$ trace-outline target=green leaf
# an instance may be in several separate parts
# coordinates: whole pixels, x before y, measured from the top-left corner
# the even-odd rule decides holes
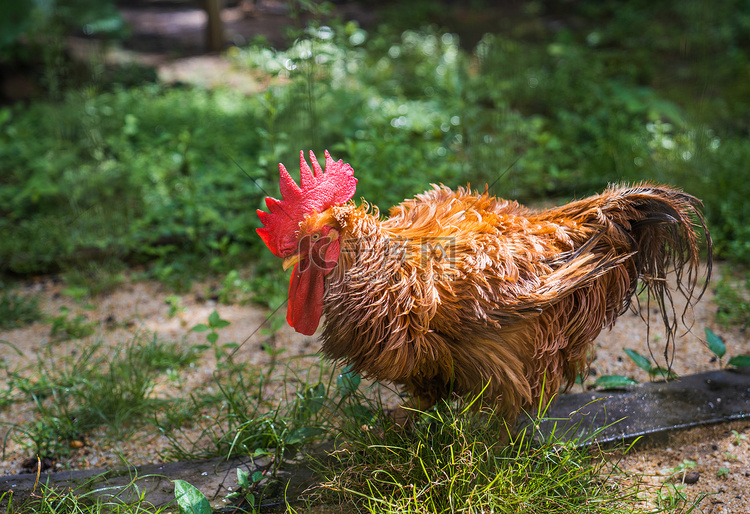
[[[239,487],[246,489],[250,486],[249,479],[249,472],[240,468],[237,468],[237,478]]]
[[[209,502],[203,494],[194,486],[182,480],[174,480],[175,488],[175,497],[178,504],[180,514],[211,514],[212,510]]]
[[[639,384],[636,380],[620,375],[604,375],[597,378],[595,382],[596,387],[604,389],[613,389],[626,387]]]
[[[750,355],[743,354],[738,356],[733,357],[728,361],[727,365],[735,367],[750,367]]]
[[[669,380],[678,378],[678,376],[673,370],[658,366],[652,368],[649,372],[649,376],[656,378],[665,378]]]
[[[706,339],[709,350],[713,353],[718,357],[721,358],[725,355],[726,351],[726,346],[722,339],[712,331],[708,328],[705,328]]]
[[[300,403],[299,401],[300,408],[312,414],[318,413],[323,407],[325,403],[326,388],[324,384],[319,383],[315,386],[306,388],[303,394],[297,393],[300,397]]]
[[[191,329],[191,331],[198,332],[204,332],[208,330],[209,330],[209,326],[208,326],[205,324],[198,324]]]
[[[652,373],[653,366],[650,359],[640,354],[634,350],[628,349],[624,349],[625,352],[638,367],[642,369],[648,373]]]
[[[353,394],[358,388],[361,382],[361,378],[359,374],[353,373],[350,366],[347,366],[337,378],[337,389],[342,396]]]
[[[212,328],[217,329],[223,328],[232,324],[229,321],[221,319],[217,311],[215,309],[208,317],[209,326]]]
[[[256,448],[253,454],[253,457],[258,457],[263,456],[270,455],[274,452],[271,452],[264,448]]]
[[[293,446],[305,443],[321,435],[325,432],[323,429],[311,427],[300,427],[300,428],[293,430],[285,439],[287,446]]]
[[[219,334],[215,332],[210,332],[206,337],[206,338],[211,344],[215,344],[219,337]]]
[[[259,471],[255,471],[252,476],[252,481],[253,483],[257,483],[261,481],[263,478],[263,473]]]

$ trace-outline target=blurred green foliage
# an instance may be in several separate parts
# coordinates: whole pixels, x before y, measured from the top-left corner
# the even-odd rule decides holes
[[[54,36],[58,37],[72,30],[88,35],[106,35],[116,37],[125,35],[125,26],[113,0],[27,0],[25,1],[8,1],[0,3],[0,55],[7,57],[9,53],[17,51],[25,44]]]
[[[320,156],[325,148],[352,165],[359,180],[357,196],[386,209],[439,181],[449,186],[489,184],[496,195],[528,202],[558,201],[595,192],[611,182],[649,180],[674,184],[703,199],[719,257],[750,263],[750,182],[743,178],[750,155],[750,2],[727,0],[710,5],[698,1],[636,2],[529,2],[496,21],[493,34],[467,36],[473,47],[461,47],[461,34],[494,20],[481,9],[463,9],[456,3],[419,9],[421,21],[435,24],[425,29],[397,17],[367,32],[353,23],[318,25],[305,31],[284,51],[257,45],[229,50],[234,66],[272,76],[271,86],[251,97],[231,90],[145,84],[135,87],[97,84],[66,90],[57,98],[0,108],[0,271],[23,275],[62,270],[99,260],[148,265],[151,275],[184,287],[198,270],[226,272],[252,261],[265,271],[269,257],[253,230],[259,226],[255,212],[265,195],[278,196],[276,163],[283,162],[294,171],[300,149],[312,149]],[[264,273],[260,283],[251,284],[267,298],[283,298],[275,277]]]
[[[252,244],[253,211],[247,206],[259,197],[258,189],[232,164],[231,157],[257,145],[257,134],[246,128],[249,120],[258,119],[250,104],[231,92],[181,91],[152,86],[104,93],[70,91],[61,103],[37,102],[25,107],[4,108],[0,140],[2,174],[0,230],[5,237],[0,254],[5,269],[18,273],[38,273],[58,269],[77,259],[112,257],[138,262],[182,252],[223,255],[236,253],[235,244]],[[231,233],[232,241],[223,238]]]

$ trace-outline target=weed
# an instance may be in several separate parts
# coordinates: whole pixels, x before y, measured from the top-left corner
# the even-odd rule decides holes
[[[706,343],[709,350],[718,358],[720,368],[722,365],[722,359],[726,353],[726,346],[722,338],[706,327],[705,329],[706,339]],[[750,355],[743,354],[734,356],[728,360],[727,367],[750,367]]]
[[[110,258],[100,263],[96,261],[74,266],[63,275],[67,287],[62,293],[73,297],[77,303],[82,303],[84,299],[96,296],[110,292],[125,281],[124,264],[116,259]]]
[[[169,306],[168,317],[172,318],[177,315],[178,312],[184,312],[185,308],[181,304],[181,298],[176,295],[170,295],[165,298],[165,303]]]
[[[683,480],[688,471],[696,467],[697,462],[688,459],[684,459],[681,463],[671,468],[665,468],[661,470],[661,475],[667,475],[671,478],[677,477]]]
[[[192,398],[196,410],[204,410],[204,415],[196,424],[201,429],[197,438],[191,440],[188,445],[181,443],[177,433],[165,433],[172,443],[172,448],[166,453],[169,458],[182,460],[232,455],[248,455],[268,458],[270,467],[267,473],[274,475],[286,457],[296,454],[302,446],[323,435],[327,417],[331,409],[329,391],[338,389],[330,387],[330,381],[323,381],[323,367],[314,366],[306,371],[307,377],[301,377],[291,371],[291,366],[297,359],[288,360],[282,377],[274,376],[273,370],[277,364],[273,359],[264,372],[249,373],[240,367],[228,369],[226,375],[217,375],[215,384],[219,391],[218,397]],[[205,414],[205,406],[214,406],[214,415]],[[177,432],[183,427],[175,427]]]
[[[62,305],[59,309],[60,314],[52,318],[51,323],[50,335],[57,341],[63,341],[71,339],[81,339],[89,336],[94,333],[97,322],[88,322],[86,318],[83,314],[79,314],[72,316],[71,309]]]
[[[660,378],[673,379],[678,377],[671,369],[655,366],[649,358],[631,349],[624,349],[625,353],[638,367],[647,372],[651,379]],[[636,380],[620,375],[607,375],[596,378],[595,386],[604,389],[617,389],[638,384]],[[722,359],[726,353],[726,346],[722,339],[706,326],[705,330],[706,338],[706,345],[710,352],[718,359],[720,368],[722,366]],[[727,367],[750,367],[750,355],[743,355],[734,356],[728,360]]]
[[[748,437],[747,435],[739,433],[736,429],[731,431],[733,437],[732,442],[733,445],[738,446],[744,441],[747,441]]]
[[[237,467],[237,479],[239,490],[229,494],[227,497],[228,500],[239,500],[239,508],[243,508],[243,504],[247,504],[252,508],[257,506],[256,496],[254,491],[262,480],[264,476],[261,471],[255,471],[252,475],[247,471]]]
[[[659,378],[672,379],[677,378],[677,375],[670,369],[654,365],[649,358],[642,355],[636,351],[631,349],[625,349],[624,351],[638,367],[647,372],[650,378],[653,379]]]
[[[726,270],[722,273],[721,278],[715,285],[716,296],[714,301],[718,304],[717,319],[726,327],[732,325],[736,325],[742,328],[747,328],[750,324],[750,273],[745,269],[731,271]]]
[[[614,389],[619,389],[639,384],[634,379],[619,375],[603,375],[596,378],[594,385],[597,387],[605,390]]]
[[[231,270],[225,277],[217,293],[219,302],[225,304],[244,304],[255,294],[250,281],[241,277],[239,271],[235,270]]]
[[[664,482],[656,495],[656,503],[660,510],[659,512],[665,511],[676,510],[686,503],[688,499],[686,491],[687,486],[683,483]]]
[[[206,341],[210,344],[207,347],[213,348],[215,358],[219,369],[225,368],[232,365],[232,353],[229,351],[236,349],[239,345],[235,342],[225,343],[218,345],[219,335],[217,331],[230,325],[230,322],[221,318],[215,309],[209,316],[206,324],[199,324],[192,327],[191,331],[196,332],[208,332],[206,335]],[[205,347],[199,346],[200,350]]]
[[[43,318],[38,305],[38,298],[31,296],[18,295],[12,288],[7,288],[5,284],[0,281],[0,322],[0,329],[4,330],[9,329],[17,328],[39,320]]]

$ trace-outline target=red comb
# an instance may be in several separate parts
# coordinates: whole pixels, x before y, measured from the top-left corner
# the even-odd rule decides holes
[[[272,252],[279,257],[285,257],[294,253],[297,249],[297,232],[300,224],[306,216],[314,212],[321,212],[334,205],[346,203],[352,198],[356,189],[357,180],[353,175],[353,168],[341,160],[335,162],[326,149],[325,154],[325,173],[311,150],[310,153],[312,171],[304,158],[304,152],[300,152],[301,187],[298,186],[289,174],[283,164],[279,163],[281,201],[271,197],[265,199],[269,212],[258,210],[258,215],[264,227],[257,229],[257,233]]]

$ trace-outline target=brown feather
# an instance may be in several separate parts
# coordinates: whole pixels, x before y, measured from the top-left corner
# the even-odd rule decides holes
[[[508,420],[546,400],[588,369],[592,341],[629,307],[640,282],[660,308],[670,349],[677,329],[678,314],[672,311],[672,292],[667,286],[667,271],[674,270],[678,292],[694,303],[699,271],[698,225],[704,230],[708,247],[710,277],[711,244],[697,199],[673,188],[644,183],[632,186],[612,187],[598,195],[548,210],[535,211],[511,202],[459,188],[456,193],[441,185],[391,209],[389,218],[381,220],[377,209],[351,203],[312,214],[301,228],[303,232],[325,223],[339,230],[342,245],[338,265],[325,279],[323,352],[333,359],[351,364],[354,370],[374,378],[403,385],[422,409],[451,394],[482,394],[484,402],[496,403]]]

